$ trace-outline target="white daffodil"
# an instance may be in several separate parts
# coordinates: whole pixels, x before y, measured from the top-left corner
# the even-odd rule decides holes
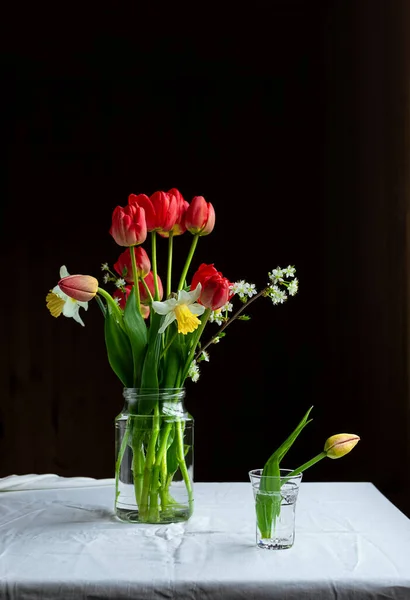
[[[79,314],[80,307],[81,307],[88,311],[88,302],[78,301],[70,297],[62,291],[60,287],[57,285],[46,295],[47,307],[53,317],[57,317],[63,314],[64,316],[72,318],[83,326],[84,324]],[[69,276],[66,266],[62,266],[60,269],[60,279]]]
[[[152,307],[157,314],[165,315],[164,321],[158,333],[163,333],[168,326],[176,319],[178,326],[178,333],[186,334],[195,331],[200,324],[198,316],[203,314],[205,307],[195,302],[200,296],[202,285],[199,283],[194,291],[188,292],[183,290],[179,290],[177,298],[171,298],[163,302],[157,301],[152,301]]]

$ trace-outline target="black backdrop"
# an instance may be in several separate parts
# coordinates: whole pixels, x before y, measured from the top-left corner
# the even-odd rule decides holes
[[[1,206],[2,342],[0,417],[0,475],[53,472],[65,476],[111,477],[113,472],[113,419],[122,407],[121,387],[106,360],[101,313],[94,303],[84,315],[85,329],[68,319],[52,320],[45,307],[45,294],[57,282],[59,268],[101,276],[100,263],[116,261],[119,250],[108,233],[112,209],[130,195],[177,187],[188,200],[201,194],[216,207],[216,225],[213,234],[200,240],[194,263],[211,262],[231,280],[244,279],[263,287],[267,272],[278,265],[295,264],[300,282],[300,294],[278,308],[261,298],[250,311],[251,321],[234,323],[202,369],[199,383],[187,382],[187,404],[196,421],[195,474],[196,481],[247,480],[247,470],[259,467],[313,404],[313,419],[287,457],[292,467],[320,452],[327,436],[340,432],[359,433],[362,442],[341,461],[324,460],[305,473],[305,480],[372,481],[409,515],[410,450],[407,351],[407,117],[406,2],[262,2],[243,13],[224,15],[205,10],[177,15],[160,7],[150,16],[111,11],[47,16],[55,21],[54,27],[46,27],[38,11],[12,20],[3,47],[3,128],[5,187]],[[175,242],[175,252],[182,261],[190,241],[187,234]]]

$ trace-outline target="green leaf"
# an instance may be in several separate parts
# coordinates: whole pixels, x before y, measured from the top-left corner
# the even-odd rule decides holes
[[[255,500],[256,514],[258,526],[263,538],[270,538],[272,534],[272,524],[275,528],[277,518],[279,517],[281,508],[281,494],[280,492],[282,484],[280,477],[280,462],[286,454],[302,430],[312,419],[308,420],[309,415],[313,407],[312,405],[309,409],[293,432],[288,437],[269,458],[264,467],[260,484]]]
[[[279,517],[281,508],[281,501],[280,490],[274,493],[262,492],[257,492],[255,500],[256,515],[258,527],[261,533],[262,538],[270,538],[272,535],[272,524],[276,525],[276,519]]]
[[[99,298],[98,293],[95,297],[95,299],[101,310],[105,318],[107,310],[107,309],[100,297]]]
[[[106,346],[109,363],[115,373],[125,387],[133,387],[133,364],[132,351],[130,341],[119,320],[123,316],[117,311],[114,312],[108,304],[106,311],[104,329]]]
[[[266,463],[263,470],[263,476],[277,476],[278,471],[280,462],[286,454],[300,433],[307,424],[313,419],[307,420],[311,411],[313,406],[308,409],[308,410],[301,421],[295,429],[281,445],[271,456]]]
[[[185,361],[179,337],[178,334],[168,349],[164,358],[163,371],[161,386],[166,388],[179,387],[178,380],[178,374]]]
[[[148,345],[141,376],[141,388],[159,388],[158,377],[160,355],[162,338],[162,334],[158,334],[162,318],[160,314],[154,313],[152,316],[151,324],[148,337]]]
[[[130,341],[132,349],[133,361],[134,366],[133,373],[133,387],[140,387],[141,374],[147,346],[147,339],[148,337],[146,324],[137,307],[134,287],[133,287],[128,297],[124,313],[124,325]]]
[[[260,482],[259,490],[256,497],[256,513],[258,526],[262,536],[266,538],[271,537],[272,523],[276,524],[276,520],[280,513],[281,501],[280,491],[281,487],[280,472],[279,462],[276,458],[272,458],[265,473],[266,464],[263,471],[263,475]]]

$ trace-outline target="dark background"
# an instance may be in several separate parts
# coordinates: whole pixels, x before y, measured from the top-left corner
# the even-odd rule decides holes
[[[91,302],[83,328],[69,318],[51,319],[45,305],[45,295],[58,282],[60,265],[66,264],[70,273],[86,273],[101,277],[101,262],[114,263],[120,251],[108,233],[113,207],[126,204],[128,195],[177,187],[188,201],[201,194],[216,208],[216,226],[211,235],[200,240],[193,264],[212,263],[231,280],[244,279],[262,287],[271,268],[295,264],[301,292],[283,306],[273,307],[268,299],[259,299],[250,311],[251,321],[234,323],[218,346],[212,347],[210,364],[203,363],[199,383],[187,382],[187,405],[195,419],[195,481],[246,481],[248,469],[260,467],[313,404],[312,420],[287,456],[293,468],[320,452],[327,437],[340,432],[358,433],[362,439],[352,453],[339,461],[324,460],[303,474],[305,481],[371,481],[410,517],[410,456],[408,366],[408,152],[409,74],[406,43],[409,4],[404,1],[288,2],[257,3],[223,16],[220,9],[171,10],[160,7],[147,16],[138,9],[128,15],[123,8],[64,14],[35,10],[7,21],[2,50],[2,135],[5,181],[1,210],[1,322],[2,358],[0,365],[0,475],[53,472],[65,476],[112,477],[114,465],[114,418],[122,407],[122,390],[106,359],[101,311]],[[191,241],[188,234],[176,240],[175,251],[181,262]]]

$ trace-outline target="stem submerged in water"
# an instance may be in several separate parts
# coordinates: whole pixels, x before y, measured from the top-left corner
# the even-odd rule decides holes
[[[153,497],[150,494],[152,475],[152,471],[155,460],[155,450],[160,428],[159,408],[157,403],[154,408],[154,416],[152,417],[153,423],[145,459],[144,473],[140,505],[139,509],[141,520],[146,521],[148,517],[152,518],[157,516],[149,513],[149,507],[153,510],[158,510],[158,507],[152,506]],[[150,497],[150,506],[148,500]]]
[[[185,460],[184,442],[183,437],[182,422],[178,421],[176,424],[177,444],[177,458],[179,466],[188,494],[189,514],[191,517],[193,510],[193,492],[192,487]]]
[[[181,394],[176,394],[177,400],[168,394],[161,395],[160,389],[153,404],[147,408],[147,404],[141,403],[142,414],[129,414],[125,429],[117,429],[117,441],[116,478],[116,507],[118,516],[132,522],[158,523],[186,520],[193,512],[193,488],[190,473],[187,452],[191,447],[189,416],[180,402]],[[119,482],[122,463],[125,470],[122,474],[123,483],[134,484],[134,500],[126,497],[127,492],[119,488]],[[181,483],[176,487],[177,493],[174,499],[172,484],[174,480]],[[131,465],[129,456],[132,451]]]

